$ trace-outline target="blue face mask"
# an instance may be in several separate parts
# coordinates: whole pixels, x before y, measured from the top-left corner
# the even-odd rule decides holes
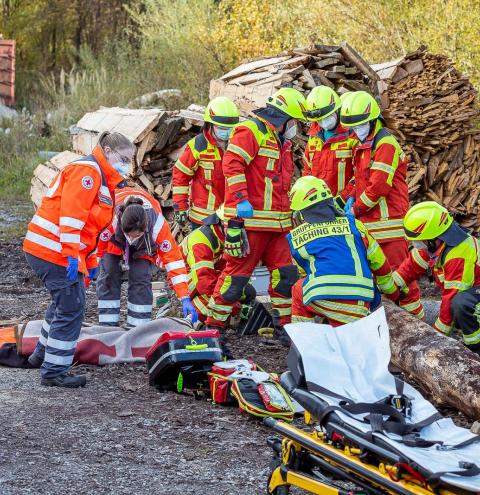
[[[214,133],[217,138],[221,141],[228,141],[229,138],[232,132],[232,128],[225,128],[215,127],[214,129]]]
[[[116,162],[112,164],[112,166],[118,173],[124,177],[129,174],[129,164],[122,162]]]

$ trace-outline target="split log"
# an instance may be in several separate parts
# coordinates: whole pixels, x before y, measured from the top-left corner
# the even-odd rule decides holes
[[[468,349],[460,342],[454,339],[443,335],[436,331],[430,326],[397,307],[393,303],[385,302],[385,308],[390,331],[392,363],[429,393],[436,402],[446,404],[460,411],[472,419],[480,419],[480,357]]]

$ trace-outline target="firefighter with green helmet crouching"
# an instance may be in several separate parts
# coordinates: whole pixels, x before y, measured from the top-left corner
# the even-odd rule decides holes
[[[462,331],[464,344],[473,351],[480,352],[480,250],[479,241],[459,225],[445,207],[433,201],[426,201],[413,206],[407,213],[404,220],[404,227],[407,239],[414,241],[415,246],[394,274],[396,282],[402,290],[406,290],[411,281],[417,279],[428,271],[432,271],[437,285],[441,289],[442,297],[439,315],[434,325],[435,329],[447,335],[456,327]]]
[[[399,297],[399,291],[394,282],[389,264],[380,246],[373,238],[362,223],[351,215],[339,211],[335,206],[331,192],[323,180],[312,176],[307,176],[299,178],[290,191],[291,208],[294,213],[294,222],[296,226],[287,237],[295,261],[306,273],[306,277],[300,280],[294,285],[292,293],[292,322],[303,322],[314,321],[318,315],[334,327],[355,321],[369,314],[374,297],[375,285],[390,299],[397,301]]]

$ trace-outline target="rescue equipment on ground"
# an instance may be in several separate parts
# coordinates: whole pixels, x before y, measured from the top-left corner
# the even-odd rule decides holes
[[[357,488],[348,490],[352,494],[453,494],[479,493],[480,487],[480,437],[463,428],[457,427],[451,419],[444,418],[417,390],[388,373],[390,357],[388,328],[383,307],[360,321],[337,328],[309,323],[287,325],[287,330],[293,342],[288,358],[289,371],[282,375],[281,382],[289,394],[306,409],[305,418],[308,430],[302,429],[268,418],[263,422],[281,436],[270,438],[268,442],[275,452],[267,493],[280,495],[289,493],[290,486],[295,486],[316,494],[346,494],[344,482],[352,483]]]
[[[227,404],[233,404],[237,402],[240,410],[257,417],[270,417],[282,419],[286,421],[293,421],[295,409],[290,398],[281,385],[276,374],[271,374],[258,369],[254,363],[248,360],[231,360],[223,362],[215,363],[209,375],[210,390],[212,398],[216,403]]]
[[[207,375],[214,363],[223,359],[223,355],[219,340],[220,336],[218,330],[204,330],[206,331],[180,332],[165,332],[149,350],[146,355],[150,384],[162,390],[175,390],[180,393],[185,389],[202,389],[207,387]]]

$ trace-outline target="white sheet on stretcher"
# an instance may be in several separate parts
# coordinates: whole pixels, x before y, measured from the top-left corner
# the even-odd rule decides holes
[[[397,393],[394,377],[388,372],[388,364],[390,360],[389,332],[384,310],[380,308],[375,313],[354,323],[335,328],[330,326],[311,323],[295,323],[286,326],[287,331],[302,357],[307,382],[314,383],[327,390],[356,402],[376,402],[389,395]],[[409,447],[394,439],[399,436],[378,434],[398,451],[431,472],[458,471],[460,461],[480,464],[480,441],[456,450],[440,450],[437,445],[427,448]],[[452,445],[460,443],[474,436],[469,430],[456,426],[451,419],[444,418],[422,429],[421,438],[442,441],[444,445]],[[405,383],[404,394],[412,399],[412,418],[406,421],[415,423],[433,415],[436,411],[433,405],[411,386]],[[463,477],[455,475],[443,475],[442,480],[467,490],[476,492],[480,491],[480,475],[472,477]],[[342,420],[361,431],[370,431],[369,425],[360,420],[364,415],[353,416],[338,412]],[[319,392],[313,392],[329,404],[337,406],[340,400]]]

